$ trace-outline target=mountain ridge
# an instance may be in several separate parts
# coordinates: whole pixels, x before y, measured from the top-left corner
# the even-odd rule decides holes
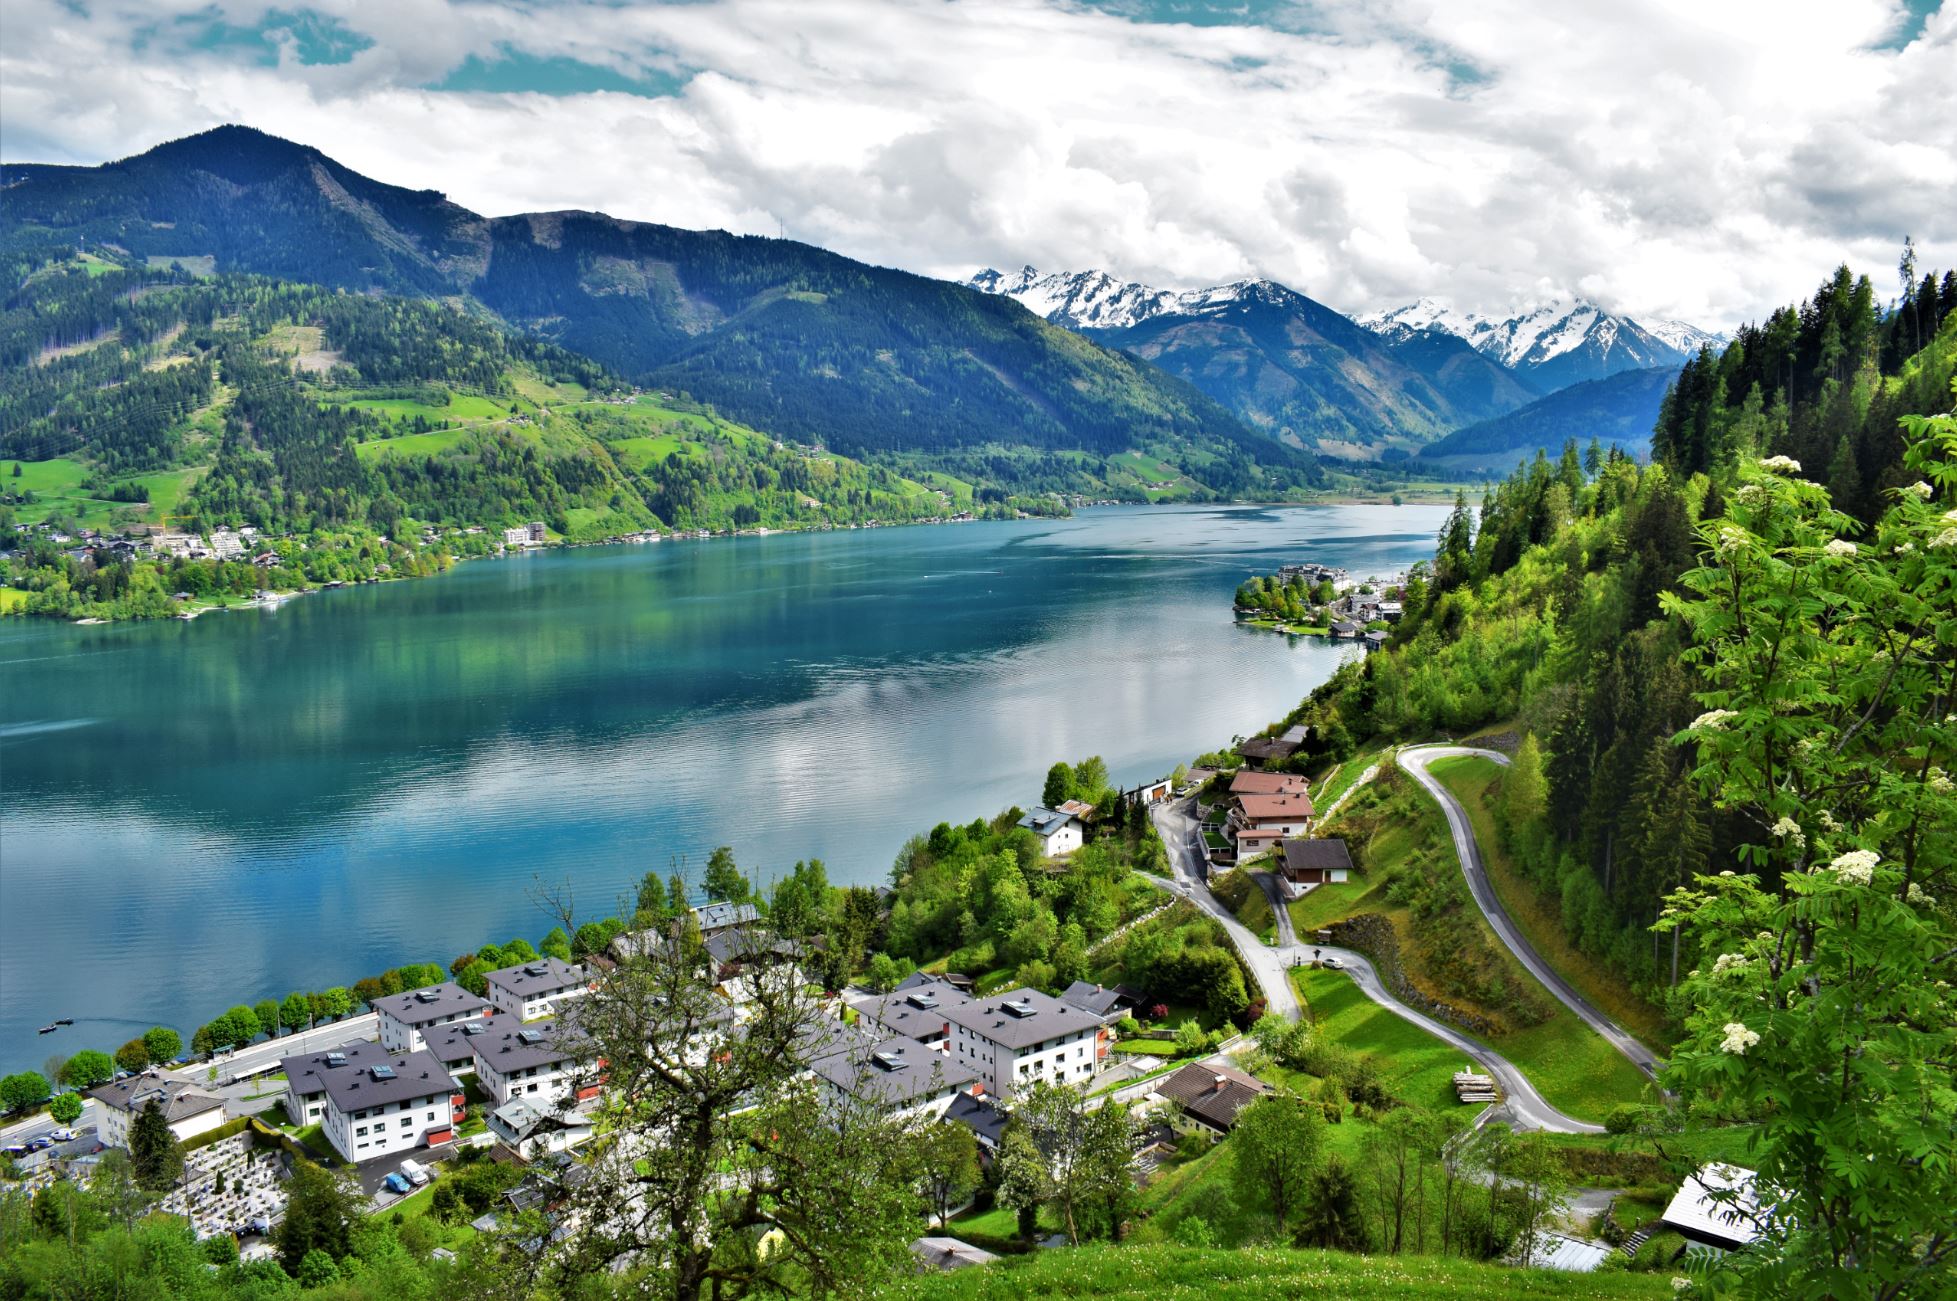
[[[408,189],[361,175],[318,150],[241,126],[225,126],[98,167],[0,166],[8,198],[0,256],[16,272],[63,249],[98,248],[131,262],[207,259],[218,271],[244,271],[361,292],[471,298],[527,333],[591,357],[640,383],[686,392],[753,426],[857,456],[965,451],[997,444],[1094,458],[1133,450],[1172,455],[1216,492],[1285,492],[1315,474],[1310,456],[1261,436],[1202,393],[1138,359],[1049,324],[999,297],[785,240],[679,228],[574,210],[484,218],[430,189]]]
[[[1525,405],[1535,393],[1460,340],[1428,339],[1406,342],[1381,338],[1344,314],[1276,281],[1253,279],[1188,291],[1161,290],[1097,270],[1048,273],[1027,266],[1010,273],[987,268],[966,283],[987,293],[1014,298],[1039,317],[1135,355],[1185,380],[1274,438],[1344,456],[1369,457],[1393,448],[1410,451],[1461,426]]]
[[[1704,346],[1721,347],[1725,337],[1673,319],[1644,323],[1583,300],[1552,300],[1505,319],[1456,310],[1443,299],[1425,296],[1407,305],[1358,317],[1361,324],[1386,338],[1404,342],[1422,333],[1455,336],[1507,368],[1542,395],[1574,383],[1631,370],[1680,365]]]

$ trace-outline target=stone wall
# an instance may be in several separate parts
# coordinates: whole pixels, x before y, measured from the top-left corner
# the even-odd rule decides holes
[[[1334,924],[1329,930],[1332,944],[1365,953],[1373,964],[1387,990],[1398,1000],[1409,1007],[1478,1035],[1490,1035],[1494,1028],[1487,1018],[1432,997],[1417,988],[1405,974],[1400,963],[1397,935],[1388,919],[1378,913],[1366,913]]]

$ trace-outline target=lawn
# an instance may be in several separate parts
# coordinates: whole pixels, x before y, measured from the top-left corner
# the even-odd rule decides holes
[[[386,456],[424,456],[436,454],[456,445],[469,435],[470,429],[457,427],[419,434],[407,434],[391,438],[360,442],[355,445],[356,452],[363,460],[370,461]]]
[[[1365,997],[1347,974],[1328,970],[1306,968],[1293,972],[1293,983],[1320,1036],[1376,1059],[1389,1089],[1410,1104],[1438,1109],[1460,1105],[1452,1087],[1451,1076],[1457,1071],[1473,1067],[1473,1063],[1458,1051]]]
[[[1274,941],[1276,930],[1276,919],[1268,898],[1261,886],[1254,885],[1237,914],[1238,920],[1267,944]]]
[[[1329,883],[1318,886],[1302,897],[1287,903],[1293,927],[1302,942],[1310,942],[1317,930],[1361,912],[1384,909],[1384,899],[1376,898],[1373,884],[1362,877],[1342,883]]]
[[[1574,1274],[1432,1257],[1359,1255],[1325,1251],[1267,1248],[1239,1251],[1177,1247],[1096,1245],[1073,1249],[1041,1251],[981,1268],[916,1275],[887,1285],[881,1294],[902,1301],[1015,1301],[1092,1296],[1114,1301],[1152,1301],[1200,1297],[1208,1301],[1254,1301],[1359,1298],[1380,1301],[1624,1301],[1673,1296],[1669,1274]]]
[[[1504,770],[1490,760],[1468,757],[1436,761],[1430,770],[1459,799],[1469,815],[1494,893],[1533,948],[1592,1004],[1660,1052],[1671,1043],[1662,1011],[1636,995],[1624,980],[1573,947],[1565,937],[1560,920],[1560,899],[1537,889],[1522,876],[1497,840],[1493,811]]]
[[[30,597],[30,593],[19,589],[4,587],[0,587],[0,615],[11,613],[24,607]]]
[[[1615,1105],[1641,1102],[1647,1081],[1640,1071],[1559,1002],[1556,1013],[1540,1025],[1487,1038],[1490,1046],[1517,1065],[1549,1103],[1575,1118],[1601,1123]]]
[[[626,468],[634,472],[641,472],[649,466],[662,462],[676,451],[687,457],[704,457],[704,451],[695,443],[673,434],[637,436],[614,440],[609,445],[615,458]]]
[[[1384,751],[1375,751],[1355,755],[1341,764],[1329,774],[1312,797],[1315,805],[1322,810],[1328,807],[1356,781],[1366,768],[1381,760]]]
[[[466,394],[449,394],[447,403],[438,405],[412,399],[394,398],[349,400],[343,405],[392,417],[398,420],[420,415],[433,422],[497,420],[507,417],[512,410],[509,406],[481,396]]]
[[[1140,1054],[1173,1057],[1179,1052],[1173,1039],[1151,1038],[1122,1039],[1112,1046],[1112,1050],[1119,1053]]]

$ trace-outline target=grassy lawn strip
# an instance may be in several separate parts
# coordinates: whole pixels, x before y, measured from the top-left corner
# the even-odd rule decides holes
[[[1268,1301],[1272,1298],[1365,1298],[1369,1301],[1498,1301],[1555,1298],[1559,1301],[1625,1301],[1672,1296],[1669,1274],[1570,1274],[1432,1257],[1365,1256],[1325,1251],[1266,1248],[1239,1251],[1162,1246],[1091,1246],[1036,1252],[982,1268],[916,1276],[889,1285],[882,1294],[905,1301],[1028,1301],[1033,1298],[1090,1297],[1130,1301],[1202,1296],[1207,1301]]]
[[[1589,1001],[1656,1050],[1663,1051],[1670,1043],[1662,1012],[1634,993],[1623,980],[1569,944],[1560,924],[1560,901],[1524,879],[1497,840],[1493,811],[1503,770],[1490,760],[1467,757],[1437,761],[1431,771],[1461,802],[1468,813],[1494,894],[1533,948]]]
[[[1254,884],[1237,913],[1238,920],[1266,943],[1272,943],[1276,932],[1276,920],[1268,898],[1261,886]]]
[[[1120,1041],[1112,1046],[1113,1052],[1162,1056],[1175,1056],[1178,1050],[1173,1040],[1154,1038],[1138,1038]]]
[[[1347,973],[1310,968],[1293,971],[1293,984],[1308,1015],[1323,1038],[1375,1058],[1391,1091],[1413,1105],[1437,1109],[1461,1106],[1451,1084],[1452,1074],[1474,1066],[1462,1053],[1365,997]]]

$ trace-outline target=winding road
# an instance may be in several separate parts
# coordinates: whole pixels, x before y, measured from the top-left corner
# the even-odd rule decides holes
[[[1428,768],[1436,760],[1459,757],[1483,758],[1507,767],[1509,756],[1495,751],[1463,746],[1441,745],[1406,749],[1399,754],[1400,765],[1441,805],[1472,896],[1497,936],[1540,984],[1650,1078],[1654,1078],[1663,1061],[1627,1031],[1587,1001],[1541,957],[1516,926],[1492,889],[1467,813],[1455,796]]]
[[[1200,833],[1189,799],[1155,806],[1154,818],[1177,877],[1173,884],[1151,877],[1161,888],[1173,891],[1210,913],[1231,936],[1263,992],[1268,1009],[1292,1021],[1303,1014],[1289,976],[1289,969],[1317,958],[1334,957],[1368,999],[1462,1052],[1499,1081],[1516,1128],[1563,1133],[1603,1133],[1603,1127],[1571,1118],[1547,1103],[1518,1068],[1474,1037],[1411,1008],[1391,996],[1367,956],[1345,948],[1292,943],[1269,947],[1239,922],[1209,890],[1201,870]],[[1280,936],[1289,930],[1288,912],[1279,904]]]

